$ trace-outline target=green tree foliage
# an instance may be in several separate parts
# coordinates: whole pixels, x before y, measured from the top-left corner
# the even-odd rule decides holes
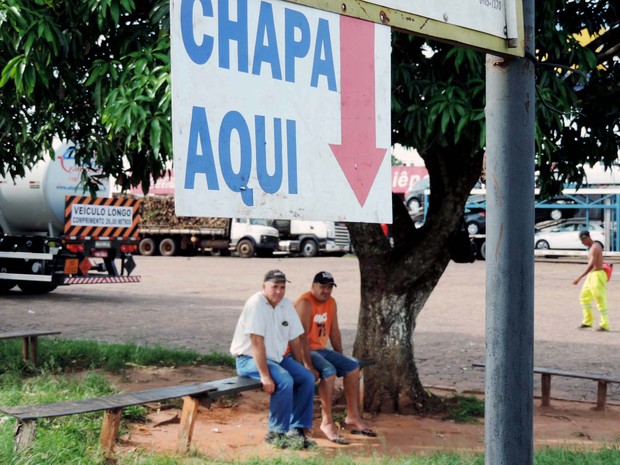
[[[76,158],[86,166],[95,161],[108,174],[112,174],[125,189],[142,182],[148,188],[151,173],[156,180],[163,172],[172,152],[170,116],[169,5],[167,0],[140,1],[128,0],[2,0],[0,4],[0,149],[1,158],[0,173],[18,175],[39,159],[44,151],[53,153],[51,145],[54,137],[70,140],[77,144]]]
[[[584,176],[583,165],[602,161],[607,167],[617,159],[620,142],[620,29],[619,10],[610,2],[551,0],[536,3],[536,32],[535,39],[536,57],[529,57],[536,62],[537,105],[536,110],[536,159],[540,185],[547,195],[558,193],[564,183],[581,184]],[[484,96],[484,54],[437,43],[425,43],[423,39],[407,35],[397,34],[393,54],[393,84],[392,117],[394,129],[394,141],[419,150],[424,159],[429,147],[438,145],[445,146],[467,139],[483,148],[485,143]],[[576,39],[585,29],[594,39],[584,46]]]

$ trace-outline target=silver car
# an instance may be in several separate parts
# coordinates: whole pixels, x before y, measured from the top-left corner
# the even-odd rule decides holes
[[[598,242],[603,246],[605,242],[604,229],[600,222],[595,222],[591,221],[587,223],[584,219],[571,219],[563,222],[548,226],[538,230],[535,234],[535,248],[543,250],[550,249],[584,250],[585,246],[581,242],[578,236],[579,231],[587,229],[593,241]]]

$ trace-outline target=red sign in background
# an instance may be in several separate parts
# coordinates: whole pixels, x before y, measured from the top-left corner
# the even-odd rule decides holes
[[[417,167],[411,166],[392,166],[392,193],[405,194],[411,186],[421,179],[428,176],[427,168],[418,166]]]

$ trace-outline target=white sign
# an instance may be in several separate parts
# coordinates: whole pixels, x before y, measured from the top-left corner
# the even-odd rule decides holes
[[[276,0],[171,0],[171,45],[173,100],[173,131],[176,213],[183,216],[207,216],[316,219],[374,222],[391,222],[390,148],[390,27]]]
[[[414,1],[408,0],[367,0],[368,2],[408,13],[414,14],[439,21],[504,38],[516,38],[517,18],[514,10],[516,6],[514,0],[418,0]]]
[[[116,206],[81,204],[71,204],[71,226],[86,226],[109,227],[131,227],[133,222],[133,207]]]

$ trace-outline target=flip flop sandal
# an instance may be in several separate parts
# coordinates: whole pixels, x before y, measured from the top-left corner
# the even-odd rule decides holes
[[[357,429],[351,430],[351,434],[357,435],[361,435],[371,437],[377,437],[378,435],[376,432],[371,429],[367,428],[361,430]]]
[[[343,437],[340,436],[333,439],[328,439],[332,442],[336,444],[343,445],[349,445],[350,443]]]

